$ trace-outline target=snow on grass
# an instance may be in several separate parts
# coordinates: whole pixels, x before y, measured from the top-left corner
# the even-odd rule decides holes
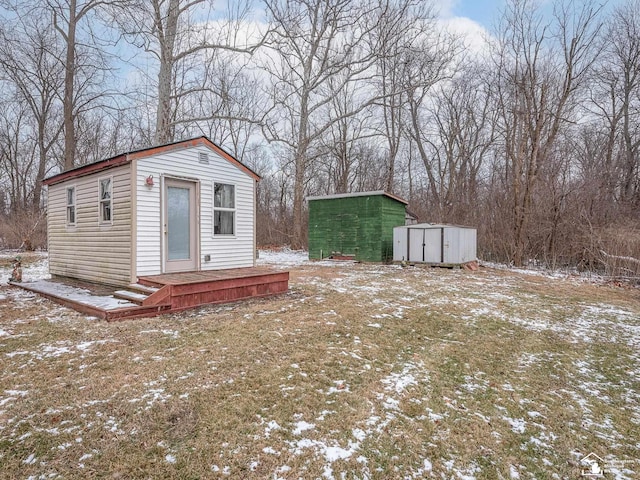
[[[51,325],[41,320],[68,315],[33,295],[3,288],[0,304],[0,355],[7,366],[0,375],[0,463],[15,457],[8,471],[23,477],[48,475],[55,464],[60,476],[73,476],[71,468],[103,469],[110,465],[132,465],[132,470],[119,472],[120,477],[155,474],[165,477],[348,478],[578,478],[578,461],[592,450],[626,461],[640,446],[632,433],[640,422],[640,353],[639,311],[632,296],[608,298],[593,287],[585,293],[571,280],[483,269],[477,273],[378,265],[308,262],[305,252],[261,253],[260,263],[292,268],[293,295],[120,324],[97,324],[80,315]],[[20,302],[45,311],[13,323],[2,321],[3,308]],[[640,466],[630,462],[612,474],[613,478],[634,478]]]
[[[270,437],[272,431],[276,430],[280,430],[280,426],[276,421],[272,420],[273,421],[269,421],[264,430],[264,434],[266,438]]]
[[[314,424],[303,421],[300,421],[295,423],[294,428],[292,431],[293,435],[300,435],[305,431],[314,429],[316,425]]]
[[[114,340],[106,340],[86,341],[75,344],[71,342],[62,340],[53,345],[49,344],[40,344],[33,350],[16,350],[5,353],[5,357],[12,358],[16,357],[21,358],[27,358],[28,363],[34,360],[41,361],[47,359],[60,357],[64,355],[74,355],[78,353],[86,353],[93,345],[103,345],[108,343],[117,342]],[[79,358],[84,358],[81,354]]]
[[[8,281],[12,273],[12,261],[17,257],[21,257],[22,261],[22,265],[23,281],[32,281],[50,278],[47,252],[20,252],[0,251],[0,258],[5,265],[0,264],[0,285]]]
[[[332,471],[333,473],[332,464],[339,460],[346,460],[353,456],[360,448],[361,442],[356,439],[355,441],[348,441],[346,448],[341,446],[334,440],[314,440],[306,438],[299,440],[286,442],[289,447],[290,451],[293,455],[302,455],[306,449],[311,449],[317,454],[325,458],[324,475],[325,478],[333,478]]]
[[[526,423],[524,419],[520,418],[515,419],[507,417],[503,417],[503,419],[509,423],[513,432],[521,434],[525,432],[526,428]]]
[[[285,267],[298,266],[309,262],[308,253],[307,251],[297,250],[292,250],[288,248],[283,248],[279,250],[259,250],[257,265],[281,266]]]
[[[44,258],[37,262],[30,264],[23,268],[23,281],[33,281],[50,279],[48,258]]]
[[[387,377],[382,379],[381,383],[385,386],[385,390],[394,392],[399,395],[403,393],[409,386],[418,385],[418,375],[423,375],[422,382],[427,382],[428,378],[426,378],[424,371],[424,366],[420,364],[417,365],[410,363],[403,367],[403,371],[396,373],[390,373]]]
[[[307,250],[292,250],[287,247],[274,250],[259,250],[257,262],[258,265],[287,268],[307,265],[319,267],[331,267],[342,268],[347,265],[352,265],[357,263],[353,261],[317,260],[310,260]]]

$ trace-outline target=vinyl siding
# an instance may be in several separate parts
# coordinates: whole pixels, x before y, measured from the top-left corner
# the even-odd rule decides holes
[[[49,186],[48,193],[48,235],[50,274],[57,275],[114,285],[126,285],[130,283],[131,261],[131,201],[130,166],[126,165]],[[99,179],[112,176],[112,224],[99,224]],[[66,226],[66,189],[72,186],[76,187],[76,226]]]
[[[197,146],[169,151],[144,158],[134,160],[136,175],[136,187],[137,275],[150,275],[162,273],[163,230],[162,225],[162,201],[161,197],[163,186],[161,179],[166,176],[193,180],[199,182],[200,256],[200,269],[211,270],[254,266],[254,191],[255,181],[247,174],[205,146]],[[213,236],[213,186],[214,182],[231,184],[235,185],[236,218],[235,223],[236,230],[234,236]],[[199,153],[208,153],[209,164],[199,163]],[[154,186],[150,188],[145,185],[145,180],[150,174],[154,179]],[[205,254],[211,256],[209,263],[204,260]]]

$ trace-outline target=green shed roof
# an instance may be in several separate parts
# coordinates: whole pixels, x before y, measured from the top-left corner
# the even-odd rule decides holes
[[[362,196],[371,196],[382,195],[390,198],[406,205],[409,202],[401,198],[390,193],[383,191],[370,191],[368,192],[361,192],[338,194],[329,195],[321,196],[311,196],[307,197],[307,201],[320,200],[324,200],[342,198],[346,198]]]

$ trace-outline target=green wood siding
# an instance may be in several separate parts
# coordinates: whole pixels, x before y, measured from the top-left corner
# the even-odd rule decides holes
[[[344,255],[354,255],[358,261],[381,262],[390,260],[393,255],[393,228],[405,224],[405,204],[384,195],[372,195],[309,200],[309,259],[319,259],[329,256],[336,251]]]

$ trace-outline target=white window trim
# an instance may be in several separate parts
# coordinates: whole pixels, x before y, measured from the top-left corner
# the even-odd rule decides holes
[[[64,191],[65,199],[65,225],[68,227],[76,227],[78,219],[77,198],[77,186],[74,184],[66,186]],[[74,222],[69,222],[69,207],[73,206],[74,210]],[[73,202],[71,205],[68,201],[68,192],[73,189]]]
[[[235,238],[237,234],[237,184],[226,181],[212,181],[212,209],[213,215],[211,227],[212,227],[212,236],[218,238]],[[215,206],[215,184],[230,185],[234,187],[234,208],[218,207]],[[215,234],[215,211],[225,211],[234,213],[233,218],[233,234]]]
[[[98,178],[98,221],[100,225],[113,225],[114,211],[113,204],[114,206],[113,197],[113,176],[107,176]],[[102,207],[103,201],[101,198],[101,184],[103,180],[109,180],[110,182],[111,196],[109,200],[111,207],[110,209],[111,213],[111,218],[108,220],[104,220],[102,217]]]

